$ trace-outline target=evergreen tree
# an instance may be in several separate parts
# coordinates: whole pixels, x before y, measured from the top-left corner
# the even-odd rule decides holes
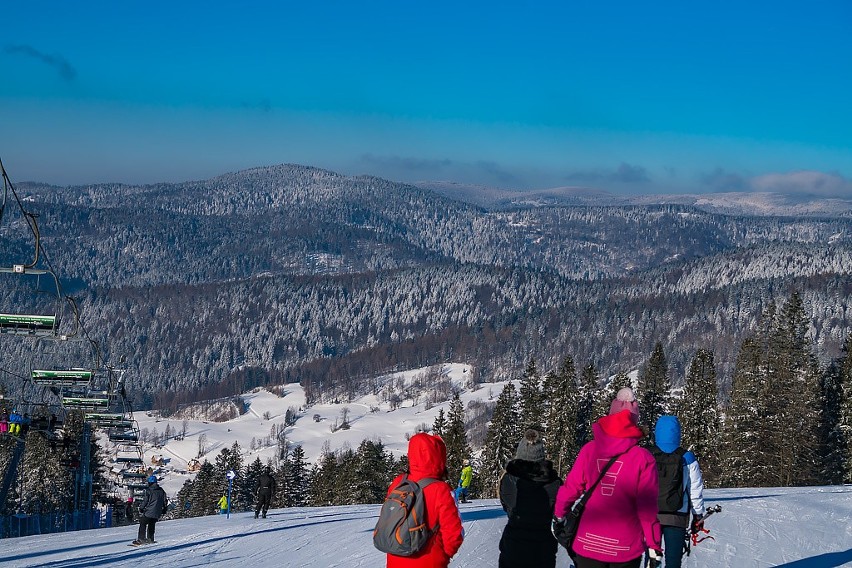
[[[344,505],[356,503],[358,482],[357,473],[357,459],[355,451],[350,447],[346,447],[337,452],[337,465],[336,469],[337,473],[334,483],[333,492],[333,505]]]
[[[542,432],[543,428],[544,417],[542,411],[542,395],[541,378],[534,359],[531,358],[525,370],[520,382],[520,412],[522,424],[524,428],[532,428]]]
[[[821,441],[820,450],[821,482],[829,484],[844,484],[844,465],[847,447],[841,426],[843,410],[843,399],[842,370],[843,358],[830,363],[822,377],[821,384],[821,419],[819,440]]]
[[[518,405],[518,397],[513,383],[509,382],[504,387],[497,400],[488,430],[485,444],[481,475],[483,479],[483,496],[491,498],[496,497],[496,484],[507,462],[513,458],[518,443],[522,435],[520,424]]]
[[[228,489],[228,482],[227,473],[232,470],[236,475],[231,484],[231,500],[230,507],[232,512],[249,510],[253,505],[253,499],[246,503],[246,490],[244,489],[245,481],[242,463],[241,449],[238,442],[235,441],[231,448],[223,448],[217,456],[215,460],[214,467],[215,473],[220,479],[219,484],[222,492],[227,493]]]
[[[637,397],[639,402],[640,414],[640,425],[645,425],[653,438],[653,429],[657,419],[660,415],[668,413],[669,407],[669,401],[671,386],[668,374],[668,366],[661,342],[657,342],[644,372],[640,373]]]
[[[549,402],[547,406],[547,429],[544,433],[544,440],[548,458],[552,460],[559,476],[564,475],[573,463],[580,448],[577,444],[577,437],[579,406],[579,396],[575,366],[572,358],[568,356],[563,361],[557,372],[547,374],[544,391],[545,397]]]
[[[699,348],[691,362],[686,378],[682,396],[678,401],[677,415],[681,423],[682,435],[682,446],[692,451],[698,457],[705,480],[711,487],[719,474],[717,464],[720,423],[718,407],[718,386],[713,351]]]
[[[257,500],[257,493],[259,477],[263,472],[265,467],[258,456],[256,459],[245,468],[241,482],[239,485],[239,495],[232,499],[238,503],[244,504],[244,509],[239,510],[251,510],[256,506]]]
[[[579,449],[584,444],[592,439],[592,424],[598,418],[596,402],[598,398],[600,378],[594,363],[589,363],[583,369],[582,375],[578,392],[577,423],[575,438],[575,444]]]
[[[195,517],[216,514],[218,507],[217,503],[221,495],[225,493],[222,483],[217,477],[214,466],[208,461],[204,459],[193,482],[187,492],[185,504],[187,500],[191,505],[187,511],[186,516]]]
[[[301,445],[297,445],[289,454],[287,464],[287,478],[284,484],[286,487],[286,500],[283,506],[292,507],[302,507],[307,505],[310,492],[309,482],[308,465],[305,459],[304,451]]]
[[[446,420],[443,408],[440,408],[438,414],[433,422],[432,431],[433,434],[438,436],[443,437],[446,426]]]
[[[766,390],[764,394],[766,417],[765,424],[771,434],[767,439],[767,450],[774,479],[770,481],[771,485],[782,486],[809,484],[815,483],[819,476],[818,438],[820,421],[819,414],[819,370],[807,334],[808,323],[801,298],[795,291],[779,312],[769,342],[770,351],[766,363]]]
[[[726,409],[722,441],[720,481],[722,486],[733,487],[756,486],[765,484],[767,479],[764,456],[763,441],[762,399],[764,388],[764,378],[763,374],[764,356],[760,339],[753,337],[748,337],[742,341],[736,361],[732,382],[730,400]]]
[[[443,438],[447,448],[447,465],[450,482],[456,482],[459,478],[463,460],[470,458],[471,453],[465,429],[465,419],[464,408],[458,393],[455,393],[451,401],[447,419],[447,426]]]
[[[368,440],[363,440],[356,453],[355,460],[355,468],[354,503],[358,504],[381,503],[384,499],[389,484],[392,478],[391,471],[392,460],[385,450],[382,443]]]
[[[74,494],[73,478],[62,465],[57,452],[51,448],[45,437],[39,433],[31,432],[26,435],[26,449],[18,467],[21,493],[20,510],[29,514],[39,514],[59,511],[66,512],[72,507]]]
[[[843,483],[852,483],[852,333],[847,337],[844,347],[844,355],[840,366],[841,400],[841,408],[838,426],[838,442],[841,449],[843,465]]]
[[[192,516],[191,503],[191,495],[195,481],[191,479],[186,480],[181,488],[176,495],[175,498],[177,505],[173,511],[172,518],[186,518]]]
[[[338,474],[338,466],[337,459],[334,453],[330,451],[326,446],[320,458],[312,468],[311,473],[312,484],[311,482],[309,505],[314,507],[319,506],[329,506],[335,504],[335,500],[336,486]]]

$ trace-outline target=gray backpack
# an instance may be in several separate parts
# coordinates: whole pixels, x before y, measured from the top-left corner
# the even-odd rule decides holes
[[[429,478],[421,479],[419,483],[409,479],[407,473],[385,499],[373,535],[374,546],[380,551],[402,557],[411,556],[421,550],[438,529],[438,525],[430,529],[426,523],[426,509],[422,489],[437,480]]]

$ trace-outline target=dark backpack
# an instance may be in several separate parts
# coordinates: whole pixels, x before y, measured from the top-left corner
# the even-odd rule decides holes
[[[426,523],[426,508],[422,489],[437,480],[428,478],[421,479],[419,483],[409,479],[405,474],[400,482],[389,494],[383,503],[373,535],[374,546],[379,550],[389,554],[406,557],[416,554],[436,532],[438,527],[430,528]]]
[[[655,446],[652,451],[656,462],[659,486],[658,503],[658,509],[660,513],[677,513],[683,507],[684,493],[684,479],[683,470],[685,463],[683,457],[686,450],[679,446],[672,454],[664,452]]]

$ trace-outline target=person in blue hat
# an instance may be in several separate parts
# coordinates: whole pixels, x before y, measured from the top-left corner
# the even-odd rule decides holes
[[[137,539],[130,543],[135,546],[154,543],[155,524],[162,516],[165,513],[167,505],[167,498],[165,492],[158,484],[158,480],[155,475],[151,475],[147,480],[148,484],[139,507],[140,522]]]
[[[681,446],[681,424],[675,415],[661,415],[655,425],[655,446],[652,450],[657,465],[659,489],[658,496],[658,519],[662,528],[664,547],[665,568],[681,568],[684,544],[692,513],[693,523],[700,528],[705,511],[703,492],[704,486],[702,473],[697,459],[694,454]]]

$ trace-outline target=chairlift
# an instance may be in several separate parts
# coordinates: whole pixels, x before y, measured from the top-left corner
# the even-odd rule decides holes
[[[12,304],[0,306],[0,333],[18,335],[52,335],[57,332],[62,301],[62,294],[58,277],[42,260],[40,234],[36,215],[25,210],[0,160],[0,170],[3,180],[3,192],[0,204],[0,227],[4,226],[4,218],[8,220],[7,225],[13,225],[14,221],[6,213],[10,195],[14,197],[19,213],[32,238],[31,258],[11,258],[0,259],[0,275],[3,281],[3,288],[7,293],[3,296]],[[47,294],[51,299],[47,302],[42,301],[42,294]],[[47,288],[42,290],[42,281],[47,281]]]

